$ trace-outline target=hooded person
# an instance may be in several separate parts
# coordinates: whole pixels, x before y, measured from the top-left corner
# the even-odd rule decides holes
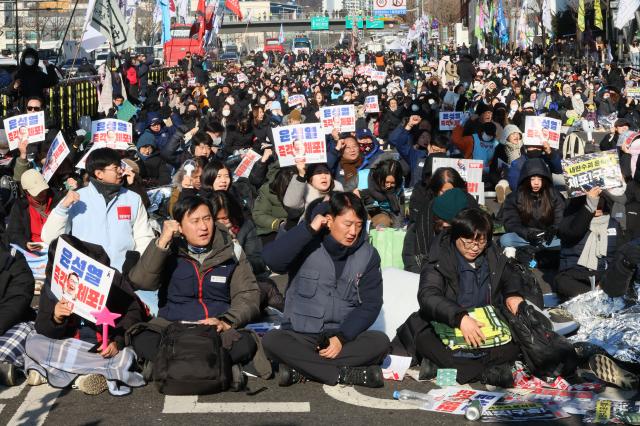
[[[509,194],[506,199],[503,208],[499,213],[499,217],[504,225],[506,233],[500,238],[500,242],[503,247],[512,247],[517,248],[527,246],[537,249],[545,247],[556,247],[560,245],[560,240],[556,237],[559,227],[564,215],[565,201],[562,195],[553,185],[552,177],[549,168],[541,158],[534,158],[525,161],[521,172],[517,190]]]
[[[46,63],[46,73],[38,66],[39,58],[37,50],[30,48],[26,48],[22,53],[19,66],[14,76],[14,79],[11,85],[12,90],[20,97],[24,99],[35,96],[43,98],[44,90],[57,84],[59,80],[54,66],[50,64]]]
[[[142,161],[143,165],[141,177],[148,187],[155,187],[170,184],[170,179],[171,171],[168,165],[160,155],[155,138],[151,131],[147,130],[140,136],[136,144],[136,147],[138,151],[138,155]]]

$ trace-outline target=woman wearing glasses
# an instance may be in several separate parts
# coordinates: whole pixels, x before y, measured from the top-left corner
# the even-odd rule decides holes
[[[506,388],[513,386],[512,367],[519,354],[518,346],[505,337],[508,331],[499,336],[487,332],[502,324],[491,313],[505,307],[515,314],[523,299],[520,295],[521,280],[499,248],[492,241],[493,224],[488,214],[479,209],[470,208],[462,210],[452,221],[450,229],[440,234],[431,247],[429,261],[422,269],[418,295],[421,317],[429,323],[417,334],[415,342],[417,353],[422,357],[421,376],[433,379],[438,368],[452,368],[457,370],[457,382],[461,384],[477,381]],[[447,342],[444,338],[447,334],[451,337]],[[480,314],[478,308],[485,308]]]

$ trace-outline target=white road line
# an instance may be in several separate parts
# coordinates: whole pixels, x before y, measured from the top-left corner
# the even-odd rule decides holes
[[[367,396],[360,393],[353,387],[340,385],[332,386],[324,385],[323,388],[326,394],[339,401],[345,403],[362,407],[378,409],[399,410],[415,410],[419,408],[391,399],[383,399]]]
[[[5,404],[0,404],[0,413],[2,412],[5,407]]]
[[[51,409],[61,390],[48,386],[50,385],[43,385],[32,387],[26,395],[24,400],[12,418],[7,424],[7,426],[21,425],[40,426],[44,423]]]
[[[0,399],[11,399],[18,396],[24,388],[26,385],[26,379],[22,384],[18,386],[6,387],[0,387]]]
[[[210,413],[299,413],[310,412],[310,406],[309,402],[263,402],[241,403],[198,403],[198,396],[166,396],[162,414]]]

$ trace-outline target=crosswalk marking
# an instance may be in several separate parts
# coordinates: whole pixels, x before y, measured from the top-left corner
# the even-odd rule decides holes
[[[267,402],[235,403],[231,402],[225,403],[200,403],[197,396],[166,396],[163,410],[163,414],[207,413],[299,413],[310,412],[310,406],[309,402]]]
[[[0,387],[0,399],[11,399],[17,397],[22,391],[25,388],[26,384],[26,379],[23,383],[18,386],[6,387]]]
[[[372,397],[362,394],[352,387],[340,385],[332,386],[324,385],[323,389],[327,395],[341,402],[362,407],[378,409],[397,410],[414,410],[419,408],[407,404],[403,404],[395,400],[389,399],[384,399]]]

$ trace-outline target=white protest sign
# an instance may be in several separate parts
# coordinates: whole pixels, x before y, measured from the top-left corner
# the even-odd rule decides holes
[[[384,84],[386,80],[387,74],[385,71],[372,71],[370,76],[372,80],[376,82],[380,85]]]
[[[51,290],[56,298],[70,302],[74,313],[90,321],[95,322],[95,317],[90,313],[101,310],[105,306],[115,271],[79,251],[66,242],[63,238],[58,238],[51,279]]]
[[[295,164],[295,160],[304,158],[307,164],[318,163],[327,163],[327,157],[325,137],[320,124],[316,123],[303,124],[279,127],[273,129],[274,143],[276,151],[279,161],[280,167],[290,166]]]
[[[527,116],[525,123],[525,132],[523,136],[523,145],[543,145],[543,141],[547,141],[552,148],[558,149],[559,147],[562,124],[560,120],[556,119],[538,116]]]
[[[320,115],[322,126],[325,134],[331,134],[334,128],[336,128],[341,132],[355,132],[355,106],[350,104],[351,105],[340,105],[324,107],[320,108]]]
[[[236,168],[234,172],[234,177],[237,178],[244,177],[248,177],[252,169],[255,164],[261,157],[261,155],[252,150],[248,150],[243,156],[242,160]]]
[[[291,108],[292,107],[299,105],[304,105],[305,103],[305,96],[301,94],[293,94],[288,97],[288,104]]]
[[[348,79],[353,78],[354,74],[354,69],[350,67],[343,67],[342,70],[342,76]]]
[[[90,153],[97,149],[102,148],[106,147],[105,146],[101,144],[96,144],[98,145],[93,145],[83,156],[78,162],[75,167],[78,169],[85,169],[86,166],[86,162]]]
[[[365,99],[365,113],[380,113],[378,97],[377,95],[370,95],[372,96],[367,96]]]
[[[225,80],[225,77],[223,76],[217,76],[216,79],[216,83],[219,84],[224,84]]]
[[[456,127],[464,123],[466,116],[464,112],[457,111],[455,112],[439,112],[439,127],[440,131],[452,131]]]
[[[60,165],[65,159],[69,155],[70,151],[65,141],[61,132],[58,132],[49,149],[46,156],[45,163],[42,170],[42,174],[46,182],[49,182],[51,178]]]
[[[25,114],[10,117],[4,120],[4,128],[9,146],[10,151],[11,150],[17,149],[21,140],[27,139],[29,143],[40,142],[45,140],[46,128],[45,130],[44,112],[41,111],[33,113]]]
[[[132,124],[121,120],[113,119],[103,119],[92,122],[92,142],[95,146],[99,144],[103,147],[119,150],[127,150],[132,142]]]
[[[249,80],[245,73],[238,73],[236,77],[237,82],[239,83],[244,82],[248,82]]]
[[[432,169],[434,174],[438,168],[447,167],[454,168],[467,183],[467,192],[477,198],[479,204],[484,205],[485,200],[484,185],[482,178],[484,164],[482,160],[450,158],[442,158],[434,157],[432,160]]]
[[[624,179],[620,168],[617,150],[613,150],[597,152],[561,160],[564,178],[566,183],[569,198],[579,197],[585,194],[595,187],[599,187],[605,189],[619,188],[624,186]]]
[[[190,87],[194,87],[196,84],[196,78],[194,77],[190,77],[188,80],[188,86]]]

